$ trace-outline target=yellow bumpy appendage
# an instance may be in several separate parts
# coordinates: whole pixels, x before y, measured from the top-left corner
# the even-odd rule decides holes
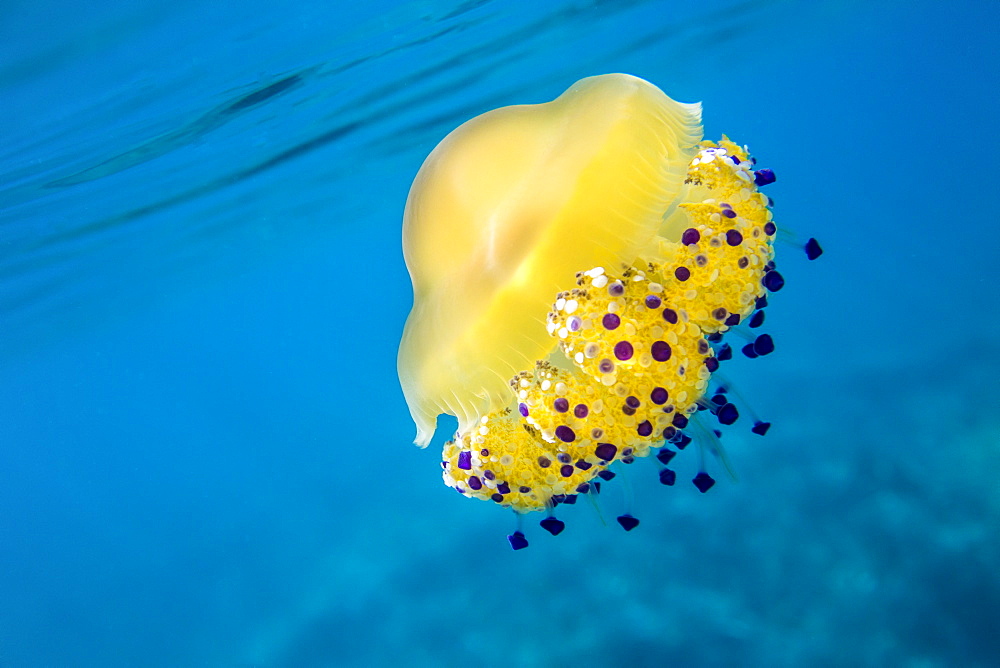
[[[563,496],[588,492],[594,479],[614,461],[628,462],[678,434],[698,407],[718,362],[707,337],[724,332],[750,314],[765,291],[762,281],[772,257],[773,225],[767,199],[757,191],[747,151],[724,137],[718,144],[704,141],[687,171],[685,197],[653,240],[632,263],[616,269],[597,267],[576,274],[574,288],[559,294],[544,324],[560,350],[511,378],[511,406],[481,417],[478,424],[444,445],[444,481],[464,494],[493,501],[521,512],[544,509]]]

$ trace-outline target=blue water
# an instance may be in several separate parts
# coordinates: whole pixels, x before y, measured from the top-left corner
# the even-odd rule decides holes
[[[1000,409],[991,389],[1000,360],[995,219],[1000,4],[993,2],[509,2],[83,3],[14,0],[0,8],[0,666],[609,666],[996,665],[1000,660],[995,620],[1000,611]],[[676,99],[704,102],[707,137],[728,133],[779,174],[770,190],[781,226],[822,241],[827,254],[810,264],[792,244],[777,248],[787,287],[773,298],[767,324],[779,347],[768,359],[735,361],[726,373],[773,428],[765,440],[738,430],[725,438],[741,481],[721,480],[706,496],[687,483],[664,489],[647,461],[629,469],[633,501],[608,484],[598,513],[583,503],[561,515],[569,529],[554,539],[527,521],[530,549],[512,552],[503,537],[516,527],[509,512],[461,497],[441,484],[437,449],[419,450],[395,374],[395,350],[412,298],[398,240],[405,193],[424,156],[452,127],[492,107],[551,99],[579,77],[618,70],[648,78]],[[643,525],[627,535],[611,520],[628,503]],[[697,470],[697,454],[678,457],[681,480]]]

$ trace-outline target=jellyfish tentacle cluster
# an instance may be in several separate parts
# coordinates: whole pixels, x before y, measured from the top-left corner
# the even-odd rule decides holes
[[[723,136],[718,142],[700,141],[700,106],[678,104],[647,82],[621,74],[584,79],[551,104],[519,107],[445,139],[421,169],[408,200],[403,244],[416,298],[400,350],[400,378],[418,429],[418,445],[426,445],[433,430],[434,409],[458,415],[459,431],[444,446],[441,462],[444,482],[465,496],[490,501],[521,513],[547,511],[541,526],[555,536],[565,525],[551,516],[553,507],[597,490],[615,475],[608,467],[654,454],[663,467],[692,440],[686,430],[698,411],[707,410],[723,425],[733,424],[740,414],[722,391],[708,398],[712,375],[733,351],[721,338],[733,326],[760,327],[767,293],[781,289],[785,280],[775,269],[771,200],[758,189],[776,180],[770,169],[757,169],[746,148]],[[622,192],[623,184],[612,182],[622,165],[640,169],[622,205],[589,219],[578,198],[591,202]],[[530,152],[529,171],[551,162],[556,184],[516,180],[507,169],[521,161],[504,151]],[[443,256],[430,239],[471,244],[467,256]],[[750,357],[773,352],[773,340],[763,333],[742,349]],[[692,482],[704,493],[715,481],[702,470]],[[676,474],[662,467],[659,481],[673,486]],[[509,537],[515,550],[528,545],[523,533]],[[630,514],[617,520],[628,531],[639,523]],[[473,164],[482,168],[475,183],[464,183]],[[812,239],[805,249],[810,259],[822,252]],[[757,420],[751,430],[763,436],[770,424]],[[469,294],[478,297],[471,305],[455,301]],[[491,166],[499,161],[499,173],[491,179]],[[585,136],[566,136],[566,127]],[[447,319],[458,309],[465,318]],[[482,124],[486,138],[473,134]],[[505,134],[494,136],[498,122]]]
[[[724,138],[719,143],[705,142],[688,167],[689,196],[699,199],[681,203],[675,215],[686,223],[678,242],[657,235],[644,256],[617,270],[597,266],[574,274],[572,288],[557,294],[544,326],[558,347],[551,357],[562,357],[562,365],[544,359],[510,379],[511,404],[484,416],[475,428],[459,432],[444,448],[443,475],[446,484],[465,494],[525,512],[551,508],[551,498],[588,492],[596,476],[617,460],[629,463],[665,442],[684,443],[684,429],[708,388],[712,372],[720,364],[707,337],[723,333],[751,314],[766,291],[763,278],[774,271],[772,241],[776,231],[766,197],[759,194],[745,149]]]

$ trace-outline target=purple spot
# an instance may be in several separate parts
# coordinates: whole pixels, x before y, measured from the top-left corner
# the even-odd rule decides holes
[[[668,391],[664,388],[660,387],[656,387],[651,391],[650,398],[653,403],[658,405],[662,405],[667,401],[668,397]]]
[[[589,470],[593,465],[587,461],[580,459],[575,464],[576,468],[583,470]]]
[[[670,469],[663,469],[659,475],[659,479],[662,484],[669,486],[673,486],[676,481],[676,472]]]
[[[506,536],[513,550],[518,550],[528,547],[528,542],[523,533],[519,531],[515,531],[513,534]]]
[[[654,360],[661,362],[665,362],[671,358],[672,352],[670,345],[664,341],[656,341],[651,346],[651,354]]]
[[[482,488],[482,483],[480,479],[476,476],[470,476],[467,482],[470,488],[474,490],[478,490]]]
[[[564,477],[570,477],[574,472],[574,466],[567,464],[560,467],[560,474]]]
[[[730,155],[729,157],[734,164],[739,165],[741,161],[740,160],[736,155]]]
[[[605,481],[609,481],[613,479],[616,475],[615,473],[609,470],[603,470],[598,473],[598,477]]]
[[[599,443],[595,448],[595,456],[604,461],[612,461],[617,453],[617,447],[610,443]]]
[[[492,500],[497,503],[502,503],[504,499],[503,500],[503,495],[499,493],[495,493],[490,496],[491,500]]]
[[[719,361],[726,361],[732,358],[732,350],[731,346],[727,343],[722,345],[717,352],[716,356]]]
[[[768,334],[762,334],[753,342],[753,350],[758,355],[767,355],[774,351],[775,347],[772,337]]]
[[[754,171],[754,181],[757,186],[764,186],[775,182],[776,180],[773,170],[766,168]]]
[[[544,456],[538,456],[537,460],[539,467],[544,468],[549,467],[552,463],[550,459]]]
[[[672,324],[676,324],[678,321],[678,316],[675,310],[669,308],[665,308],[662,315],[663,315],[664,320]]]
[[[698,230],[693,228],[688,228],[683,232],[682,237],[682,244],[686,246],[689,245],[698,243],[700,239],[700,234]]]
[[[638,425],[637,430],[638,435],[645,437],[651,435],[653,429],[652,424],[648,421],[644,421]]]
[[[738,215],[732,209],[728,207],[727,208],[723,208],[721,212],[724,217],[730,218],[734,218]]]
[[[466,470],[471,470],[471,460],[472,452],[466,450],[459,453],[457,464],[458,468]]]
[[[497,485],[496,489],[498,493],[505,495],[510,493],[510,489],[508,483],[505,481]]]
[[[678,432],[676,428],[672,426],[668,426],[663,430],[662,437],[666,440],[673,440],[676,436]]]
[[[662,302],[660,298],[656,295],[650,295],[645,296],[645,306],[650,309],[655,309],[659,308]]]
[[[590,484],[586,482],[583,482],[576,487],[575,492],[579,494],[586,494],[590,489]]]
[[[690,277],[690,270],[683,266],[676,268],[674,274],[676,279],[683,282],[688,280]]]
[[[742,234],[738,230],[732,229],[727,231],[726,236],[727,244],[731,246],[737,246],[741,244],[743,240]]]
[[[585,418],[589,413],[588,407],[584,404],[577,404],[574,408],[574,413],[575,417],[580,418]]]
[[[629,514],[625,514],[616,518],[618,522],[626,531],[630,531],[640,524],[639,520],[635,518]]]
[[[763,286],[768,290],[772,292],[778,292],[784,285],[784,279],[777,271],[771,270],[766,273],[763,278],[762,281]]]
[[[557,460],[561,463],[568,463],[571,461],[571,457],[568,453],[562,452],[557,455]]]
[[[776,231],[776,225],[770,221],[765,224],[764,229],[765,233],[770,236],[774,235]]]
[[[602,320],[602,324],[605,328],[609,330],[613,330],[620,326],[620,317],[616,314],[612,313],[608,313],[603,316]]]
[[[614,348],[614,353],[617,359],[624,361],[631,359],[634,351],[632,344],[627,341],[619,341]]]
[[[627,396],[625,403],[628,407],[635,409],[639,407],[641,403],[637,397],[633,396]]]
[[[699,490],[700,492],[705,493],[715,484],[715,480],[705,472],[699,472],[692,481]]]
[[[529,493],[531,490],[531,488],[527,486],[520,486],[518,491],[523,494]]]
[[[672,424],[679,429],[683,429],[687,426],[688,422],[688,418],[684,415],[680,413],[676,413],[672,419]]]
[[[624,286],[621,281],[616,281],[608,285],[608,291],[611,296],[619,296],[623,295],[625,290]]]
[[[754,424],[751,430],[754,433],[762,436],[766,434],[770,427],[771,423],[757,420]]]
[[[524,403],[520,403],[518,409],[519,407],[519,412],[523,417],[527,417],[529,414],[528,408],[526,404]]]
[[[809,238],[805,245],[804,249],[809,260],[815,260],[823,254],[823,250],[815,238]]]
[[[567,412],[569,408],[569,403],[567,399],[563,398],[558,398],[553,402],[553,406],[556,412],[562,413]]]
[[[692,438],[688,435],[682,432],[676,438],[674,442],[675,446],[680,450],[684,449],[692,442]]]
[[[656,458],[663,464],[666,465],[677,455],[676,451],[671,450],[668,448],[663,448],[657,452]]]
[[[610,373],[614,370],[615,366],[613,362],[609,359],[604,359],[599,363],[598,368],[600,372],[606,374]]]
[[[705,359],[705,365],[710,373],[714,373],[719,367],[719,362],[717,358],[713,357],[709,357]]]
[[[764,311],[757,311],[751,318],[749,325],[750,328],[758,328],[763,324],[765,317]]]
[[[748,343],[741,348],[742,352],[747,358],[754,359],[758,357],[758,354],[754,351],[754,347],[753,343]]]
[[[724,425],[731,425],[738,419],[739,415],[737,408],[733,403],[727,403],[718,409],[717,417],[720,423]]]
[[[540,522],[540,526],[554,536],[557,535],[563,531],[565,527],[565,523],[553,517],[549,517],[544,519]]]
[[[564,442],[572,442],[575,438],[575,434],[572,429],[565,425],[561,425],[555,429],[555,436]]]
[[[495,474],[490,470],[485,470],[483,474],[484,477],[489,480],[495,480]]]

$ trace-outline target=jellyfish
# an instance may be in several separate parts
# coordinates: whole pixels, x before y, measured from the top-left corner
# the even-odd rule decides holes
[[[623,73],[582,78],[550,103],[502,107],[467,121],[439,142],[419,169],[405,203],[402,246],[415,297],[399,346],[398,374],[421,448],[430,442],[440,413],[456,416],[459,429],[444,446],[441,463],[445,483],[464,495],[490,501],[521,513],[544,511],[594,490],[615,475],[609,466],[654,454],[664,463],[691,441],[688,424],[706,409],[723,424],[734,422],[739,413],[722,392],[708,399],[710,379],[732,349],[720,344],[723,335],[766,305],[766,294],[784,284],[773,260],[774,225],[769,198],[758,190],[775,179],[771,170],[757,169],[747,149],[724,136],[717,142],[702,140],[701,105],[676,102],[648,81]],[[618,521],[627,530],[639,522],[627,514]],[[515,549],[527,544],[520,532],[509,538]],[[762,333],[759,355],[774,349]],[[559,533],[562,522],[542,523],[551,533]],[[694,484],[707,489],[713,480],[706,474]],[[670,473],[661,474],[661,483],[674,484]]]

